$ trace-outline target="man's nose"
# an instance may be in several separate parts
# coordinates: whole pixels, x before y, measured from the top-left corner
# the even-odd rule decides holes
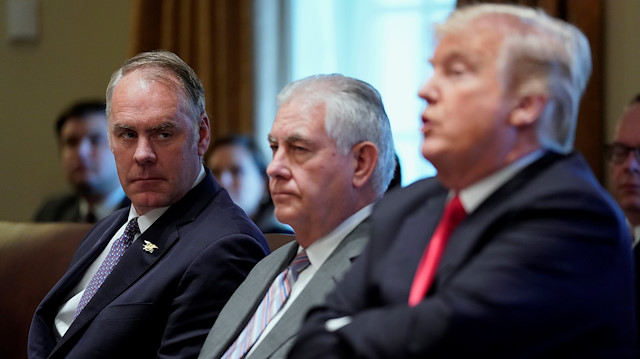
[[[140,164],[151,162],[155,162],[156,158],[155,151],[154,153],[153,147],[149,140],[142,137],[139,137],[136,145],[136,149],[134,155],[134,160]]]
[[[288,164],[287,158],[284,150],[279,149],[274,152],[273,157],[267,168],[267,173],[272,179],[279,178],[290,178],[291,173]]]

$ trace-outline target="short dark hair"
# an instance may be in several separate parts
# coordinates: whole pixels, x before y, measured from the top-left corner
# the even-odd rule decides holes
[[[266,178],[266,168],[267,166],[261,151],[251,137],[237,134],[233,134],[218,139],[213,142],[209,150],[207,158],[211,156],[215,150],[221,147],[229,145],[237,145],[243,147],[249,151],[254,162],[262,176]]]
[[[106,115],[106,105],[104,101],[98,100],[83,100],[85,101],[80,101],[73,104],[62,112],[58,117],[55,124],[55,128],[57,137],[59,139],[64,125],[69,119],[74,117],[83,118],[88,115],[95,113],[100,112]]]

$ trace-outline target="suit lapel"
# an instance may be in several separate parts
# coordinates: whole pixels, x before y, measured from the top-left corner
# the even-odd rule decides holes
[[[179,229],[183,224],[192,222],[207,205],[212,197],[220,188],[213,180],[211,172],[207,170],[207,175],[199,184],[180,200],[172,205],[156,222],[132,243],[99,289],[70,327],[68,331],[58,343],[54,351],[79,333],[86,326],[108,305],[141,277],[159,260],[168,252],[179,239]],[[158,248],[151,253],[143,250],[145,240],[155,244]],[[114,225],[115,229],[108,237],[107,242],[126,220],[128,212],[124,211],[124,218],[118,220],[119,225]],[[82,276],[86,269],[80,271]],[[101,248],[105,248],[105,242]]]
[[[252,317],[276,277],[286,268],[296,255],[299,245],[294,241],[285,245],[269,255],[265,260],[273,258],[282,257],[277,260],[273,261],[270,266],[263,266],[259,263],[254,270],[260,270],[257,274],[252,272],[234,294],[229,301],[214,324],[214,327],[203,348],[206,357],[220,357],[232,344],[240,334]],[[208,353],[206,349],[209,343],[214,344]],[[212,334],[216,336],[211,337]]]
[[[509,215],[508,203],[515,193],[524,189],[528,183],[551,165],[559,160],[562,156],[549,152],[519,172],[515,176],[500,187],[492,194],[472,213],[465,218],[452,234],[448,242],[441,261],[436,279],[436,287],[443,284],[453,276],[457,269],[465,265],[467,260],[475,253],[479,252],[493,236],[481,234],[488,230],[490,225],[496,222],[499,216]],[[478,239],[472,242],[472,238]]]
[[[113,215],[112,224],[103,226],[99,224],[94,227],[80,245],[79,251],[72,261],[72,264],[63,277],[59,282],[60,286],[54,289],[56,294],[50,300],[53,310],[51,317],[47,322],[53,324],[55,315],[63,302],[85,274],[87,270],[107,245],[111,238],[124,223],[128,215],[128,210],[123,210]],[[52,351],[53,355],[86,321],[86,317],[83,321],[79,315],[74,321],[65,334],[58,342]],[[84,245],[88,245],[92,242],[96,242],[83,256],[81,252]],[[98,240],[93,240],[93,236],[99,236]]]
[[[321,304],[328,293],[334,288],[335,284],[350,267],[353,261],[361,252],[368,241],[369,233],[369,216],[349,233],[322,265],[311,280],[274,327],[255,350],[249,358],[264,358],[269,357],[292,339],[298,332],[307,312],[311,307]]]
[[[400,232],[387,234],[392,238],[403,238],[403,241],[391,242],[387,251],[393,251],[394,255],[392,262],[385,266],[383,272],[372,274],[385,279],[385,286],[389,286],[390,292],[405,293],[408,297],[416,271],[423,254],[440,219],[449,191],[438,183],[438,189],[430,188],[425,201],[402,216],[402,222],[395,227]],[[415,193],[415,197],[422,197],[422,193]],[[397,278],[407,278],[404,280],[397,280]]]

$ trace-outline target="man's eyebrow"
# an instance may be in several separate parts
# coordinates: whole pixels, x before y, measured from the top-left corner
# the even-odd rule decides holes
[[[469,56],[458,49],[453,49],[438,57],[438,59],[432,57],[428,60],[431,65],[435,65],[437,61],[437,63],[450,63],[454,61],[460,61],[469,62]]]
[[[125,124],[121,123],[117,123],[113,125],[114,128],[124,130],[134,130],[136,129],[132,126]]]
[[[298,134],[293,134],[289,136],[285,138],[284,139],[284,143],[285,142],[290,144],[298,142],[309,143],[313,142]],[[278,142],[276,138],[272,135],[268,135],[268,140],[271,144],[272,143]]]
[[[175,128],[176,126],[174,123],[170,122],[165,122],[155,126],[151,127],[149,130],[149,132],[153,132],[165,130]]]
[[[163,130],[175,128],[176,126],[174,123],[170,122],[165,122],[158,125],[151,127],[145,131],[150,132],[162,131]],[[137,131],[137,127],[122,123],[117,123],[112,126],[117,129],[126,130]]]

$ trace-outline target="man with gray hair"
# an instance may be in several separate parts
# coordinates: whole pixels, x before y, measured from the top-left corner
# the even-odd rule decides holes
[[[67,272],[46,296],[36,310],[29,334],[28,347],[29,358],[191,358],[197,355],[220,310],[251,269],[269,250],[263,235],[202,164],[202,158],[209,144],[210,124],[205,109],[204,89],[194,71],[175,54],[165,51],[139,53],[112,75],[107,91],[107,114],[109,146],[114,155],[120,182],[131,203],[130,207],[119,210],[97,223],[80,244]]]
[[[366,82],[335,74],[311,76],[287,85],[278,96],[279,109],[268,137],[273,153],[273,158],[267,169],[270,179],[269,185],[279,221],[292,225],[297,240],[280,248],[259,262],[223,309],[204,345],[199,358],[285,358],[309,308],[320,303],[334,284],[350,266],[367,242],[370,224],[369,217],[373,203],[382,197],[390,183],[395,168],[393,143],[390,126],[379,93]]]
[[[421,153],[438,169],[437,177],[420,181],[386,196],[377,205],[371,217],[371,239],[368,246],[327,299],[325,306],[311,310],[292,350],[290,358],[636,358],[636,333],[633,268],[630,233],[619,208],[598,182],[582,157],[572,150],[579,101],[590,73],[590,51],[586,37],[574,26],[527,7],[487,4],[459,8],[437,30],[438,45],[431,60],[435,72],[418,93],[428,104],[422,116],[424,140]]]

